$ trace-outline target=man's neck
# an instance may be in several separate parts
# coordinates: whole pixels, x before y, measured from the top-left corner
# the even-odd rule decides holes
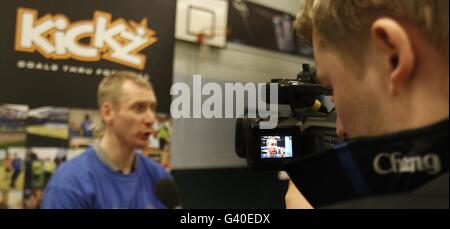
[[[395,119],[391,120],[389,127],[397,131],[389,131],[392,132],[396,132],[404,130],[413,129],[428,126],[448,118],[449,116],[449,86],[448,63],[439,63],[439,60],[433,59],[437,68],[426,68],[417,69],[417,73],[413,78],[413,82],[405,88],[408,92],[399,97],[396,103],[392,103],[389,113],[396,115]],[[446,65],[446,69],[441,65]]]
[[[418,127],[430,125],[446,118],[448,119],[449,113],[449,73],[448,56],[443,55],[441,51],[438,48],[426,46],[427,42],[426,41],[422,41],[416,43],[416,53],[417,51],[415,74],[411,80],[413,81],[409,86],[409,91],[412,92],[409,96],[413,108],[410,114],[411,117],[416,117],[411,121]],[[424,39],[422,36],[419,36],[420,41]]]
[[[100,147],[104,150],[106,155],[111,162],[125,174],[129,174],[132,169],[134,158],[135,160],[134,148],[130,147],[123,143],[121,141],[115,134],[106,130],[104,135],[100,141]]]

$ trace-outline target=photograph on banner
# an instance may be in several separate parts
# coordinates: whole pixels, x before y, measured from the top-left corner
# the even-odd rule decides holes
[[[102,127],[102,123],[100,115],[98,110],[90,109],[70,109],[69,116],[69,135],[70,147],[86,147],[90,145],[94,140],[98,138]]]
[[[59,166],[66,161],[67,152],[67,148],[47,147],[32,147],[27,150],[26,161],[26,169],[27,173],[25,181],[25,185],[26,189],[44,189],[46,185],[49,181],[51,177]]]
[[[9,147],[7,148],[0,149],[0,190],[24,190],[25,170],[25,158],[26,148],[22,147]]]
[[[0,104],[0,148],[5,148],[11,146],[25,146],[26,134],[25,130],[28,110],[28,106],[24,105],[14,104]]]
[[[35,147],[28,149],[27,172],[31,175],[27,176],[26,188],[24,192],[24,203],[23,207],[27,209],[39,209],[41,203],[46,185],[56,170],[61,164],[78,156],[86,150],[85,148],[74,148],[68,149],[62,148],[40,147]]]
[[[292,23],[295,18],[295,16],[251,2],[242,0],[232,0],[230,3],[228,19],[228,25],[230,29],[230,33],[228,35],[227,41],[242,44],[270,50],[308,57],[312,57],[313,53],[311,47],[301,46],[295,37],[294,31]]]
[[[23,207],[23,191],[21,190],[0,190],[0,209],[22,209]]]
[[[23,207],[23,190],[9,190],[4,192],[4,200],[5,208],[10,209],[22,209]]]
[[[42,106],[44,107],[33,108],[29,110],[28,115],[26,130],[27,134],[27,147],[38,146],[42,146],[67,147],[69,138],[69,130],[68,125],[69,113],[69,109],[65,108],[48,106]]]
[[[23,208],[26,209],[39,209],[42,201],[44,191],[46,190],[42,189],[26,189],[24,190],[23,201]]]
[[[156,119],[153,125],[153,133],[149,137],[149,144],[147,148],[143,149],[143,154],[151,158],[162,165],[169,170],[170,168],[170,164],[171,152],[170,154],[171,146],[172,120],[168,114],[159,113],[156,115]]]
[[[6,202],[6,192],[1,190],[0,191],[0,209],[7,209]]]

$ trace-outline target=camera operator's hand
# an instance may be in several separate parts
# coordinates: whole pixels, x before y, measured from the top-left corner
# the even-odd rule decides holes
[[[287,192],[285,196],[285,199],[286,209],[313,209],[313,207],[306,199],[297,188],[294,183],[290,180]]]

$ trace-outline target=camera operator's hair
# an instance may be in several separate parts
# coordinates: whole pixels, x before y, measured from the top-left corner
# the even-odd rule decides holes
[[[133,72],[129,71],[119,71],[104,78],[100,83],[98,87],[97,96],[97,102],[100,109],[104,102],[111,102],[113,108],[116,109],[119,107],[119,102],[122,95],[122,86],[126,81],[130,81],[142,88],[150,90],[154,90],[150,82],[144,78]]]
[[[448,58],[449,48],[448,44],[449,36],[449,0],[304,0],[296,19],[294,26],[300,39],[304,42],[311,43],[313,30],[318,34],[321,46],[331,47],[337,50],[347,61],[359,56],[363,53],[370,37],[371,24],[378,18],[384,16],[408,21],[415,24],[429,41]]]

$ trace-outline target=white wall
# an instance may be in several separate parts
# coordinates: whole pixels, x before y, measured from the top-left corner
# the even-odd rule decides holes
[[[284,12],[288,13],[292,15],[296,15],[302,1],[300,0],[247,0],[247,1],[259,4],[269,8],[271,8]]]
[[[218,80],[248,82],[266,82],[275,77],[295,77],[300,70],[303,62],[313,64],[313,60],[309,59],[277,52],[269,51],[239,44],[229,43],[225,49],[214,48],[207,46],[199,46],[195,44],[180,41],[176,41],[174,69],[175,81],[181,77],[192,77],[193,74],[201,74],[203,78],[210,80]]]
[[[308,63],[313,64],[313,60],[286,54],[230,43],[223,49],[208,47],[176,40],[174,67],[174,82],[191,82],[193,74],[202,74],[202,80],[213,82],[268,82],[272,78],[294,78],[301,69],[301,63]],[[179,119],[174,120],[172,144],[172,161],[174,169],[202,168],[237,167],[245,166],[245,160],[238,158],[234,152],[234,119],[215,119],[211,120],[201,119]],[[295,15],[300,4],[298,0],[278,0],[274,1],[264,0],[251,0],[253,2],[287,12]]]

